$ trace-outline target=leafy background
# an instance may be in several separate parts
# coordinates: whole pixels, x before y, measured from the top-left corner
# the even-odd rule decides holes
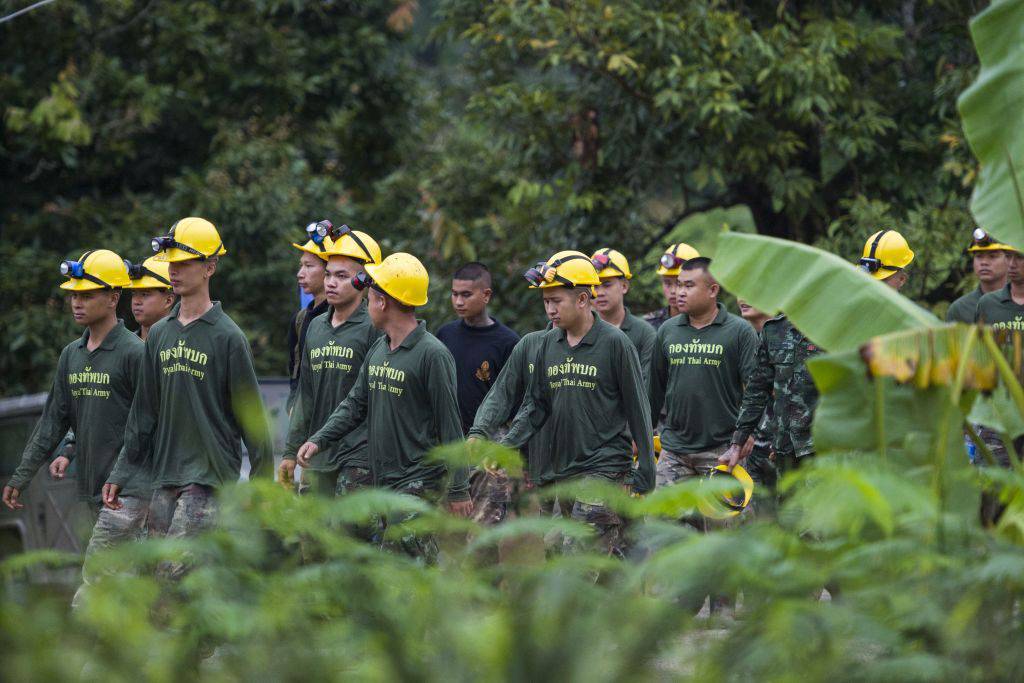
[[[62,307],[56,263],[102,244],[135,259],[145,256],[147,241],[183,215],[205,215],[221,228],[230,253],[215,281],[215,294],[250,336],[261,374],[284,373],[286,324],[297,303],[291,242],[308,221],[324,216],[368,230],[387,246],[417,253],[432,272],[431,302],[423,313],[434,328],[452,316],[445,296],[448,275],[465,259],[484,259],[497,274],[496,316],[523,333],[542,324],[540,307],[521,291],[518,274],[527,264],[565,247],[619,246],[643,273],[630,298],[635,312],[661,305],[652,273],[658,248],[676,238],[692,239],[710,249],[722,224],[821,246],[849,260],[857,257],[865,237],[881,225],[902,229],[918,254],[907,294],[937,311],[970,285],[962,250],[974,225],[966,207],[977,172],[957,118],[956,99],[978,70],[966,25],[974,3],[608,2],[345,1],[157,2],[122,0],[100,3],[53,3],[0,26],[0,263],[0,396],[45,389],[60,346],[77,332]],[[22,4],[2,0],[5,15]]]

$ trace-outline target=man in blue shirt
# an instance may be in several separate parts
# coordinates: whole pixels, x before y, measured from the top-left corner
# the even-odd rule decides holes
[[[439,329],[437,337],[451,352],[456,361],[457,394],[463,432],[468,433],[473,424],[477,410],[507,361],[519,338],[518,334],[489,315],[488,306],[493,294],[491,273],[483,263],[471,262],[458,269],[453,276],[451,295],[452,306],[459,319],[447,323]],[[500,471],[486,471],[481,469],[473,472],[470,483],[476,519],[482,523],[493,524],[505,518],[511,498],[511,487],[507,475]]]

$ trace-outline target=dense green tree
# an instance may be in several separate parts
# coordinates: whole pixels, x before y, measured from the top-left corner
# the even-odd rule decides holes
[[[103,244],[134,260],[146,256],[148,240],[181,216],[199,214],[210,218],[220,227],[229,250],[214,289],[251,335],[261,372],[283,375],[286,323],[298,300],[291,275],[295,253],[288,245],[310,220],[325,216],[345,222],[355,213],[350,205],[371,194],[375,183],[401,161],[400,144],[409,130],[416,86],[402,34],[390,25],[395,4],[382,0],[374,2],[55,3],[0,25],[0,102],[4,103],[0,148],[0,223],[3,227],[0,327],[6,352],[0,362],[0,395],[45,388],[59,348],[75,331],[62,311],[57,262]]]
[[[918,253],[909,294],[938,308],[968,285],[961,251],[972,224],[966,205],[977,168],[963,139],[954,103],[977,67],[967,32],[968,3],[834,3],[469,1],[367,2],[143,3],[47,5],[0,26],[0,100],[3,104],[0,168],[2,230],[0,339],[10,351],[0,359],[0,395],[44,388],[60,344],[75,331],[61,311],[54,263],[101,242],[140,258],[148,238],[182,215],[203,214],[222,227],[229,250],[215,289],[251,336],[262,374],[283,372],[285,323],[296,301],[291,275],[295,260],[287,243],[307,221],[325,216],[371,230],[389,250],[406,249],[424,258],[433,276],[426,316],[435,326],[451,316],[446,297],[447,277],[462,260],[480,258],[496,272],[498,317],[524,332],[543,323],[539,307],[518,278],[524,267],[560,248],[619,246],[642,272],[654,265],[640,261],[670,237],[706,234],[719,207],[745,207],[757,232],[815,243],[853,260],[866,236],[882,224],[904,230]],[[634,310],[658,306],[658,290],[638,285],[631,295]]]

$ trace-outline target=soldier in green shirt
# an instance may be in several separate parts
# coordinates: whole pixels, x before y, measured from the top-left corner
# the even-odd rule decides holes
[[[972,258],[972,268],[979,281],[978,287],[954,301],[947,310],[946,321],[973,324],[976,316],[978,303],[983,295],[1002,289],[1006,284],[1010,255],[1016,250],[1004,244],[978,227],[972,235],[972,245],[967,249]]]
[[[624,302],[625,297],[629,290],[632,276],[628,261],[622,253],[609,248],[602,248],[595,252],[591,258],[600,280],[600,285],[596,286],[593,306],[602,319],[622,330],[634,345],[640,358],[643,377],[646,385],[649,377],[650,361],[656,335],[655,328],[640,317],[631,314]]]
[[[273,466],[269,428],[254,369],[251,350],[244,334],[209,295],[210,282],[226,249],[214,225],[203,218],[189,217],[176,222],[168,236],[153,239],[159,260],[168,262],[173,292],[181,297],[169,316],[151,327],[137,389],[125,433],[124,447],[104,489],[104,505],[117,510],[121,505],[119,498],[133,467],[150,466],[154,488],[150,509],[150,534],[157,536],[189,536],[212,525],[215,510],[214,495],[217,487],[238,481],[243,461],[240,440],[244,439],[251,465],[250,477],[272,475]],[[181,569],[176,566],[168,572],[173,576]]]
[[[983,295],[978,302],[974,322],[989,325],[997,330],[1024,331],[1024,255],[1014,250],[1009,253],[1006,287]],[[1008,451],[997,431],[982,425],[978,425],[978,434],[989,447],[999,464],[1004,467],[1010,467]],[[1020,437],[1013,445],[1019,455],[1024,445],[1024,437]],[[989,520],[993,513],[989,510]]]
[[[139,326],[138,335],[144,342],[147,338],[149,331],[154,324],[169,315],[176,301],[170,284],[168,263],[156,261],[156,257],[150,257],[141,264],[131,264],[126,261],[131,282],[128,288],[131,292],[131,305],[132,313]]]
[[[289,355],[289,394],[286,406],[288,413],[292,412],[299,387],[299,380],[302,367],[301,360],[302,350],[307,332],[312,320],[326,311],[328,306],[325,295],[325,267],[328,259],[327,252],[333,247],[333,240],[331,236],[336,230],[331,221],[325,219],[307,225],[306,231],[308,238],[304,243],[292,243],[293,247],[301,251],[296,279],[301,291],[311,297],[310,301],[293,315],[289,325],[287,339]],[[349,231],[348,226],[341,226],[343,230]]]
[[[460,516],[469,516],[473,507],[468,494],[467,474],[462,468],[450,473],[444,464],[428,461],[427,454],[436,446],[463,440],[463,436],[456,395],[455,363],[448,349],[426,330],[424,322],[416,319],[416,308],[427,302],[428,274],[420,261],[410,254],[398,253],[385,258],[380,264],[368,264],[354,282],[360,288],[369,288],[368,310],[374,326],[384,333],[368,351],[352,390],[316,433],[297,450],[298,463],[308,461],[320,451],[337,442],[365,422],[368,432],[370,467],[375,485],[431,499],[445,496],[444,484],[447,477],[447,504],[450,511]],[[422,555],[431,551],[423,547],[412,547],[403,541],[404,548],[412,554]]]
[[[666,412],[665,426],[661,433],[662,451],[657,468],[658,486],[669,485],[684,479],[707,475],[718,464],[719,458],[728,448],[743,396],[743,387],[754,368],[757,337],[750,325],[737,316],[727,312],[717,298],[721,288],[709,271],[710,259],[699,257],[685,262],[680,269],[678,305],[682,313],[659,328],[652,364],[650,388],[651,415],[659,414],[664,405]],[[753,445],[751,440],[746,446],[748,451]]]
[[[676,304],[676,291],[678,287],[678,278],[680,266],[686,261],[699,256],[698,251],[686,243],[677,243],[669,246],[660,258],[657,273],[661,279],[663,294],[666,301],[666,306],[644,316],[644,320],[657,329],[665,322],[679,313]]]
[[[513,349],[504,368],[478,408],[474,422],[466,436],[471,439],[476,438],[498,439],[500,430],[514,419],[525,397],[526,391],[534,370],[534,359],[544,334],[553,327],[550,323],[545,329],[531,332],[523,336]],[[544,434],[544,427],[526,445],[527,460],[526,469],[528,484],[531,486],[540,479],[543,467],[549,462],[543,450],[547,438]]]
[[[376,241],[367,234],[343,226],[330,233],[330,247],[324,252],[328,259],[324,280],[324,290],[329,308],[310,322],[300,355],[302,367],[299,376],[299,386],[290,419],[288,435],[279,472],[281,482],[293,483],[297,449],[321,427],[337,406],[345,399],[355,382],[367,352],[380,335],[379,331],[371,324],[362,292],[353,286],[352,279],[364,271],[365,264],[380,263],[381,251]],[[303,471],[311,474],[313,492],[328,496],[341,495],[372,484],[367,448],[367,429],[363,423],[330,448],[302,463]]]
[[[73,461],[77,468],[76,481],[80,497],[89,502],[94,521],[86,555],[119,542],[142,538],[146,521],[150,483],[144,471],[126,480],[124,506],[118,511],[100,508],[102,489],[124,440],[125,426],[135,390],[144,344],[115,317],[122,288],[131,284],[124,259],[109,250],[88,251],[77,261],[65,261],[60,268],[68,279],[60,288],[70,292],[71,308],[75,321],[86,328],[81,338],[67,345],[61,353],[44,411],[26,447],[21,463],[3,491],[3,502],[11,509],[22,508],[18,495],[62,441],[70,428],[74,430],[75,447],[54,459],[50,469],[55,478],[62,479],[67,468]],[[88,560],[83,571],[84,586],[92,582]],[[73,603],[78,604],[81,588]]]
[[[589,257],[577,251],[562,251],[526,273],[527,280],[542,291],[545,308],[555,328],[544,334],[534,357],[534,372],[527,399],[502,443],[512,447],[522,447],[545,425],[550,441],[544,449],[549,461],[540,468],[539,485],[578,478],[597,478],[626,486],[643,495],[654,488],[654,462],[652,438],[639,356],[634,346],[621,330],[597,317],[591,307],[592,287],[601,283]],[[572,505],[571,517],[594,526],[606,551],[617,556],[624,556],[623,522],[616,514],[600,501],[575,500]],[[632,473],[632,435],[636,442],[639,469]]]

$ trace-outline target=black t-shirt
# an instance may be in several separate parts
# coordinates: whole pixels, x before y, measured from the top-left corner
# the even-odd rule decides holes
[[[456,369],[458,401],[463,431],[467,434],[473,423],[477,409],[504,366],[519,338],[518,334],[498,321],[486,327],[472,327],[460,319],[446,324],[439,329],[437,337],[449,350],[455,358]]]

